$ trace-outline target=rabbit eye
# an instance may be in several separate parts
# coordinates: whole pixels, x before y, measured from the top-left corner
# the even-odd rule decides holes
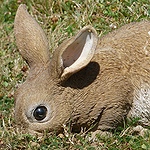
[[[34,110],[33,115],[34,116],[36,120],[40,121],[44,119],[46,116],[47,112],[47,108],[44,106],[39,106]]]

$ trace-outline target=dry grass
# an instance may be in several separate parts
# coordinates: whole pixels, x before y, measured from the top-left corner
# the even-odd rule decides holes
[[[148,133],[142,137],[137,135],[132,129],[136,124],[135,120],[124,125],[124,127],[114,132],[112,138],[103,137],[99,135],[96,142],[89,141],[90,132],[85,138],[82,133],[78,134],[71,134],[67,129],[65,135],[54,136],[56,135],[51,136],[45,133],[43,138],[39,139],[30,135],[21,133],[15,126],[13,113],[14,101],[13,96],[15,88],[24,81],[28,70],[27,64],[23,61],[18,52],[15,43],[13,31],[13,26],[14,18],[17,8],[20,3],[25,3],[28,7],[29,12],[34,16],[45,31],[48,37],[50,45],[50,51],[52,51],[65,39],[75,34],[82,27],[90,24],[95,27],[100,36],[125,24],[130,22],[143,20],[144,19],[150,19],[150,2],[147,0],[124,0],[126,1],[110,0],[106,1],[102,0],[94,0],[96,1],[88,0],[83,1],[81,0],[61,0],[57,1],[49,0],[5,0],[0,2],[0,38],[1,36],[0,50],[0,99],[0,149],[74,149],[84,149],[93,150],[97,149],[126,150],[137,149],[150,150],[150,136]]]

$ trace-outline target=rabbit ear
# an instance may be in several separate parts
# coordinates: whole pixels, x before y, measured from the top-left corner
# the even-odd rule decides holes
[[[48,42],[45,34],[41,27],[38,24],[29,14],[26,9],[26,6],[23,4],[21,4],[18,9],[16,15],[14,25],[14,29],[15,33],[16,43],[21,54],[24,59],[26,60],[30,67],[38,65],[42,65],[46,64],[49,60],[50,55],[49,52]]]
[[[98,37],[97,39],[97,34],[94,28],[90,26],[87,26],[80,30],[80,31],[76,36],[67,41],[62,44],[60,48],[61,50],[58,60],[59,64],[59,68],[63,68],[61,72],[62,72],[61,76],[60,77],[61,81],[63,81],[70,77],[73,74],[77,72],[86,66],[91,60],[95,52],[95,50],[97,45]]]

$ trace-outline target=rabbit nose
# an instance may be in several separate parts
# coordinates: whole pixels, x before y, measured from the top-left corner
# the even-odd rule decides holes
[[[39,106],[34,110],[33,115],[37,121],[39,121],[43,120],[46,116],[47,112],[47,108],[44,106]]]

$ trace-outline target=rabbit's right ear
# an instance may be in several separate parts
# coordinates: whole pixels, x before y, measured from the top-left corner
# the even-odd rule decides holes
[[[66,80],[71,76],[82,69],[88,65],[93,57],[97,46],[98,40],[97,34],[96,30],[92,27],[91,26],[87,26],[83,28],[82,28],[76,35],[68,40],[63,42],[58,48],[55,53],[55,55],[56,57],[54,62],[56,62],[56,67],[53,68],[57,68],[57,73],[60,80],[62,82]]]
[[[30,67],[31,68],[37,66],[46,64],[49,60],[50,55],[49,52],[49,48],[47,39],[45,34],[41,27],[38,24],[29,14],[26,9],[26,6],[23,4],[21,4],[18,8],[15,18],[14,27],[16,42],[18,48],[20,53],[25,60],[26,60]]]

